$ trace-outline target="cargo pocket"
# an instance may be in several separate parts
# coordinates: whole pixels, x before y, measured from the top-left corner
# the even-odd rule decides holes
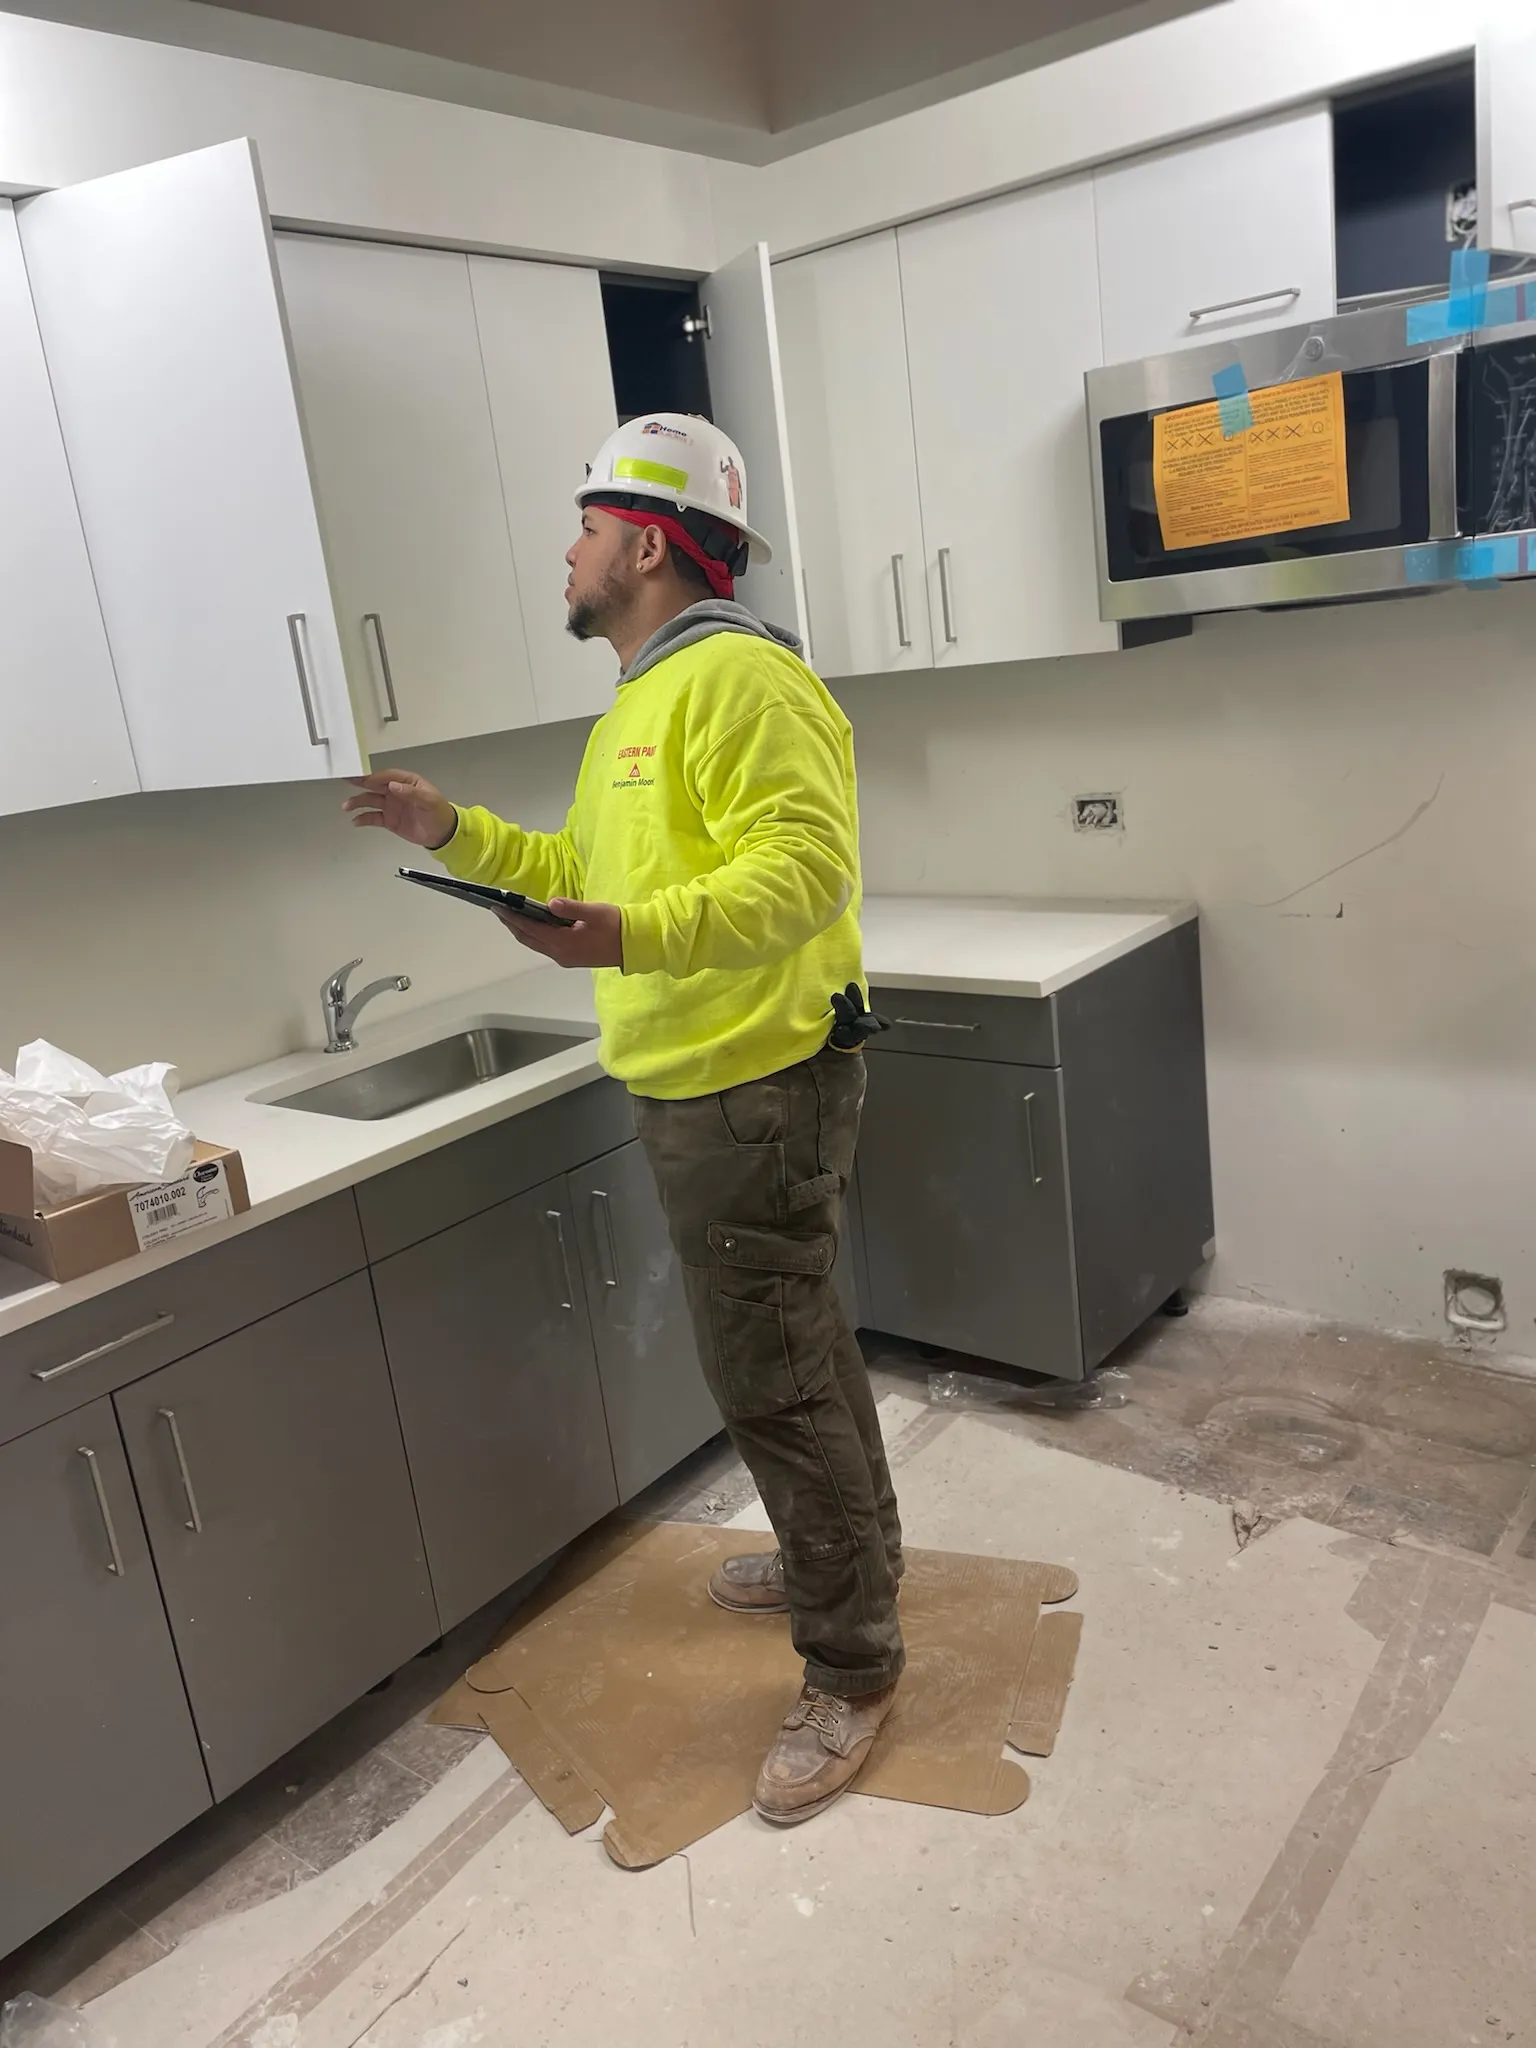
[[[835,1254],[835,1241],[825,1233],[794,1237],[755,1227],[713,1223],[707,1237],[718,1263],[712,1275],[712,1322],[721,1409],[726,1421],[743,1421],[775,1415],[799,1403],[831,1377],[831,1344],[822,1340],[813,1286],[829,1273]]]

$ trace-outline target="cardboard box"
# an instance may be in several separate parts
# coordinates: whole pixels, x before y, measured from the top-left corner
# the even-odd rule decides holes
[[[239,1152],[196,1140],[193,1167],[177,1182],[105,1190],[49,1211],[37,1205],[30,1148],[0,1139],[0,1253],[55,1281],[66,1281],[209,1226],[251,1206]]]

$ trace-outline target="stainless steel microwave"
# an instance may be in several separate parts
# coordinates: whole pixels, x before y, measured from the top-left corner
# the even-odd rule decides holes
[[[1473,332],[1409,341],[1435,322],[1428,309],[1380,308],[1086,373],[1101,617],[1114,621],[1385,595],[1408,589],[1536,573],[1536,284],[1500,292],[1501,307],[1521,317]],[[1217,418],[1214,378],[1240,364],[1256,428]],[[1301,435],[1319,436],[1309,470]]]

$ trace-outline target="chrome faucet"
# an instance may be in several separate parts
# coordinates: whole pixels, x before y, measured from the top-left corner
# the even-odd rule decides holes
[[[356,1051],[353,1028],[362,1009],[376,996],[389,991],[406,992],[411,986],[410,977],[403,975],[383,977],[368,984],[348,1000],[347,989],[349,976],[362,963],[359,957],[332,973],[321,987],[322,1012],[327,1034],[326,1052],[331,1055]]]

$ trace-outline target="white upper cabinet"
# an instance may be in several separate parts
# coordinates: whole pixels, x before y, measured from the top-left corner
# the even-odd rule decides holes
[[[531,724],[536,714],[466,255],[443,251],[287,235],[276,242],[343,648],[360,722],[373,749],[407,748]]]
[[[773,284],[766,243],[758,243],[700,283],[700,299],[707,321],[706,352],[713,419],[740,447],[746,470],[748,518],[774,550],[770,565],[752,567],[736,584],[737,598],[766,621],[787,627],[808,640],[786,412],[775,317]]]
[[[1494,250],[1536,254],[1536,25],[1505,24],[1485,27],[1477,47],[1478,245]]]
[[[54,406],[11,203],[0,199],[0,813],[26,811],[136,791],[139,783]]]
[[[812,651],[817,672],[829,676],[875,674],[933,665],[900,271],[894,230],[779,263],[773,275]]]
[[[17,218],[66,450],[143,787],[153,789],[328,777],[357,770],[362,762],[334,618],[262,188],[251,144],[243,140],[42,195],[18,205]]]
[[[1105,362],[1112,364],[1164,354],[1186,345],[1230,339],[1264,328],[1328,318],[1336,311],[1331,115],[1325,108],[1271,120],[1100,170],[1094,178]]]
[[[1119,636],[1098,614],[1083,373],[1101,362],[1092,180],[1085,176],[945,215],[897,230],[934,649],[937,665],[951,666],[1116,649]]]
[[[565,631],[565,554],[580,527],[574,499],[590,460],[618,423],[598,273],[574,267],[477,256],[468,263],[513,556],[516,564],[537,715],[544,722],[594,715],[611,706],[615,684],[614,654],[604,641],[578,643]]]

